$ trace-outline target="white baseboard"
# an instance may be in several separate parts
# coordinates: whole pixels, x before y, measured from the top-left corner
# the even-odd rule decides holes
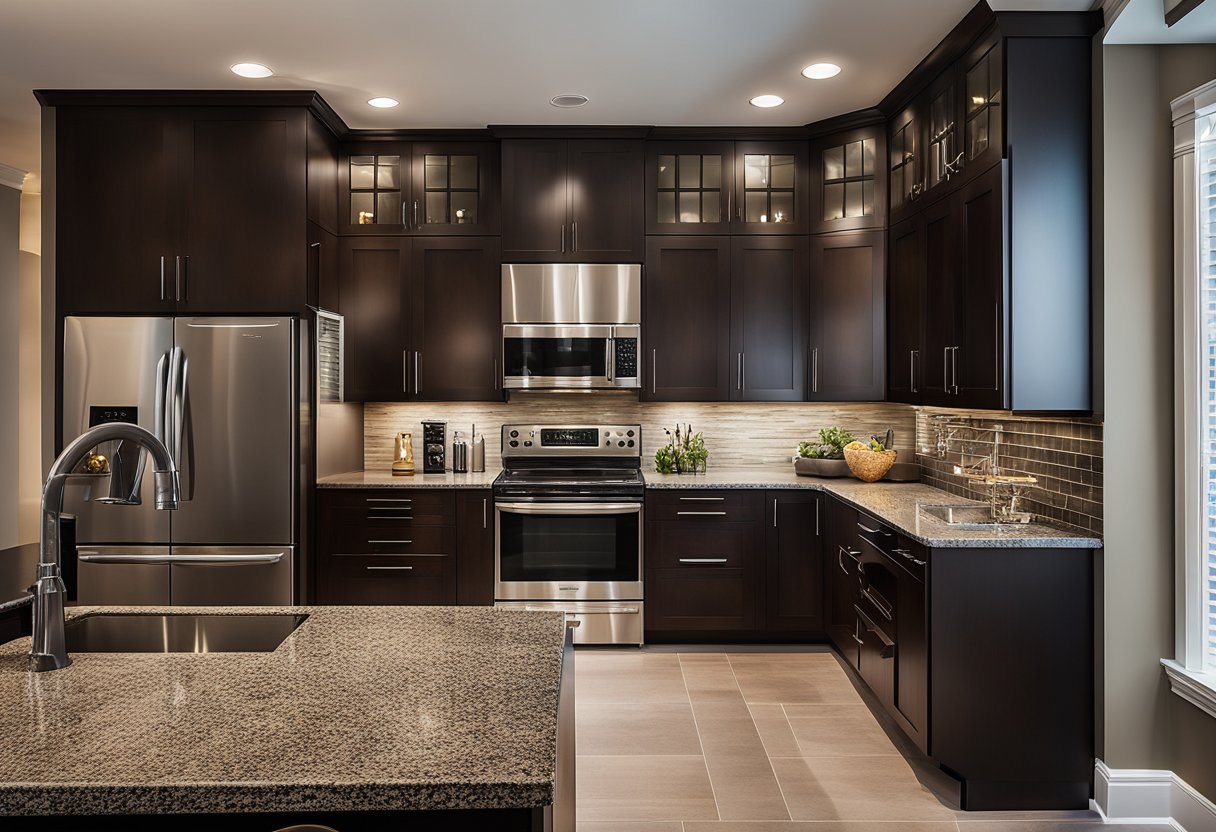
[[[1111,769],[1098,759],[1095,768],[1095,798],[1092,802],[1094,808],[1103,818],[1105,822],[1129,824],[1155,824],[1170,827],[1181,832],[1216,832],[1216,804],[1206,798],[1172,772],[1167,770]]]

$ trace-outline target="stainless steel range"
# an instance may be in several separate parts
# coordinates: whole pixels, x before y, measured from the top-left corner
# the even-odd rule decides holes
[[[644,481],[641,471],[641,428],[637,425],[576,426],[572,425],[503,425],[502,432],[503,473],[494,481],[496,606],[565,611],[576,624],[574,642],[586,644],[641,644],[643,636],[643,513]]]

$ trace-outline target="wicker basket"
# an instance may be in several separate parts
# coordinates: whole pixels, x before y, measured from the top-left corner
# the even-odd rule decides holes
[[[855,477],[865,482],[876,482],[886,475],[896,460],[897,450],[889,450],[877,452],[866,449],[852,449],[846,448],[844,452],[845,460]]]

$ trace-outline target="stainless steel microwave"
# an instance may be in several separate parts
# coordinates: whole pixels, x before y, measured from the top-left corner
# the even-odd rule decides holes
[[[502,267],[503,379],[505,389],[568,389],[579,390],[640,388],[641,322],[641,266],[636,264],[507,264]]]

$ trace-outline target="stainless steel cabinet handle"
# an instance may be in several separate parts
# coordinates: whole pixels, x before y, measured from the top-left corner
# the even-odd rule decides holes
[[[746,389],[745,377],[746,367],[746,361],[745,352],[740,352],[740,389],[745,391]]]
[[[677,516],[727,516],[727,511],[678,511]]]
[[[420,226],[418,216],[418,200],[414,200],[413,205],[414,222],[414,226],[415,230],[419,230]]]
[[[488,526],[488,500],[485,498],[483,498],[483,529],[486,529]]]
[[[716,496],[712,497],[680,497],[679,500],[682,501],[715,502],[720,502],[725,501],[725,497]]]
[[[369,506],[368,511],[379,512],[402,511],[412,511],[412,507],[408,506]],[[404,502],[409,502],[408,500]]]
[[[386,544],[405,545],[409,545],[414,542],[411,540],[400,540],[378,539],[370,539],[366,542],[370,544]]]
[[[561,247],[560,249],[561,253],[565,253],[565,225],[564,222],[561,226]]]
[[[959,386],[957,380],[957,352],[960,347],[956,346],[951,348],[951,381],[954,395],[958,395],[959,391]]]
[[[414,567],[412,566],[368,566],[365,568],[369,571],[412,571]]]
[[[401,207],[401,224],[407,231],[409,227],[407,212],[407,204],[403,200]]]
[[[915,393],[917,392],[915,379],[916,359],[917,350],[910,350],[910,372],[909,376],[910,384],[910,392]]]
[[[778,501],[775,497],[773,500],[773,527],[777,529],[778,521]]]
[[[409,393],[409,350],[403,350],[403,374],[402,379],[403,389],[403,393]]]
[[[165,293],[165,258],[162,254],[160,258],[160,300],[162,301],[166,300]]]
[[[862,587],[860,590],[861,595],[871,602],[878,611],[888,620],[893,620],[893,614],[886,604],[872,594],[867,587]]]
[[[853,640],[860,645],[864,646],[865,642],[863,638],[860,637],[856,634],[852,634]]]
[[[412,503],[412,499],[408,498],[366,498],[365,502],[378,502],[401,503]]]
[[[816,510],[816,536],[820,536],[820,525],[821,507],[822,499],[817,497],[815,502]]]
[[[949,394],[950,390],[949,383],[949,375],[948,371],[949,363],[949,357],[950,347],[943,347],[943,393]]]
[[[818,348],[816,347],[812,349],[812,393],[818,393]]]
[[[572,221],[572,251],[576,252],[578,251],[577,238],[577,220]]]
[[[657,394],[657,349],[652,349],[652,370],[651,374],[652,394]]]
[[[874,533],[880,533],[880,529],[876,528],[870,528],[859,522],[857,522],[858,528],[865,532],[873,534]]]
[[[414,395],[420,395],[420,352],[415,350],[414,357]]]
[[[402,520],[411,521],[413,517],[409,516],[376,515],[368,515],[367,519],[370,521],[381,520]]]
[[[855,567],[857,563],[856,557],[860,555],[860,552],[855,552],[841,545],[838,549],[838,564],[842,572],[849,574],[848,570],[844,563],[844,558],[847,556],[854,561]]]
[[[174,276],[175,300],[180,301],[181,299],[181,255],[175,255],[175,274]]]
[[[678,562],[682,563],[703,564],[712,563],[724,563],[728,562],[728,558],[680,558]]]

